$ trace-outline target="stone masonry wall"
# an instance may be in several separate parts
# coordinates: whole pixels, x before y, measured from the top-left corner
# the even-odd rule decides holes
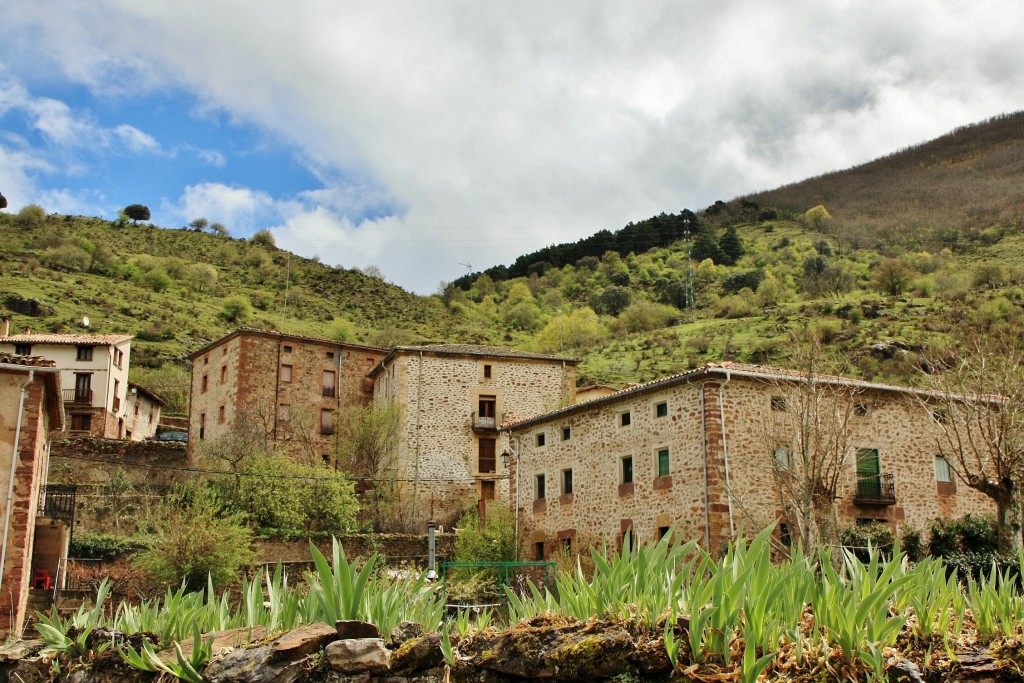
[[[513,495],[519,486],[518,502],[528,557],[536,560],[541,542],[546,557],[559,548],[564,539],[571,538],[574,549],[603,539],[617,543],[627,528],[640,543],[659,539],[659,528],[671,527],[685,538],[705,539],[705,524],[702,413],[698,388],[684,385],[632,397],[527,428],[513,430],[511,437],[519,456],[513,464]],[[669,476],[658,477],[658,451],[669,449]],[[632,458],[632,483],[623,483],[623,458]],[[572,470],[572,494],[563,494],[565,471]],[[537,475],[544,475],[545,498],[537,499]],[[666,415],[657,417],[657,404],[665,403]],[[630,425],[622,426],[623,415],[628,412]],[[538,436],[544,436],[544,445],[538,445]]]
[[[398,355],[376,379],[375,394],[379,400],[398,400],[404,407],[402,437],[399,460],[402,479],[401,503],[413,528],[423,528],[433,508],[433,516],[447,525],[482,496],[483,486],[494,486],[494,501],[508,501],[507,477],[499,456],[503,446],[496,430],[474,432],[471,422],[481,396],[495,396],[497,423],[514,415],[536,414],[556,407],[571,394],[575,381],[575,367],[557,362],[495,357],[464,357],[455,355],[407,353]],[[495,438],[496,469],[490,473],[479,471],[479,442],[481,438]],[[491,377],[485,377],[484,365],[491,366]]]
[[[782,398],[791,410],[797,405],[793,389],[736,377],[728,381],[705,381],[701,389],[683,384],[596,405],[588,410],[514,430],[510,433],[520,455],[512,480],[519,488],[519,506],[528,556],[535,556],[540,542],[549,554],[566,538],[577,538],[576,544],[604,540],[619,542],[626,528],[643,542],[655,540],[663,527],[671,526],[686,539],[695,538],[715,550],[734,533],[753,533],[779,518],[781,510],[772,467],[775,445],[795,440],[792,412],[781,418],[772,412],[772,397]],[[908,528],[924,531],[931,519],[994,513],[992,502],[971,488],[936,483],[935,463],[941,431],[929,411],[905,393],[877,390],[856,395],[861,414],[851,411],[847,456],[838,493],[837,510],[841,527],[866,519],[885,521],[899,534]],[[856,487],[856,449],[878,449],[882,474],[894,474],[896,504],[857,504],[854,499]],[[670,478],[656,478],[657,452],[666,448],[670,451]],[[623,484],[623,459],[632,457],[633,485]],[[562,495],[564,470],[572,469],[573,494]],[[541,501],[536,496],[538,474],[544,476],[545,494]],[[667,417],[655,417],[657,403],[667,403]],[[622,426],[622,413],[630,412],[630,426]],[[564,428],[570,428],[570,439],[562,440]],[[544,446],[538,445],[538,435],[544,433]]]

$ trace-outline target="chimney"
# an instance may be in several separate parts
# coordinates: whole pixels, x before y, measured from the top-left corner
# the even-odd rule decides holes
[[[30,331],[30,326],[26,325],[23,329],[23,334],[27,335],[30,334],[31,330]]]
[[[10,329],[10,318],[3,318],[2,323],[0,326],[0,337],[8,337]]]

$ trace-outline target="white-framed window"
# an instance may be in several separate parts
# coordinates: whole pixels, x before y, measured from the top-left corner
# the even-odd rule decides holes
[[[940,454],[935,456],[935,471],[936,481],[939,483],[949,483],[953,482],[953,472],[947,459],[946,456]]]

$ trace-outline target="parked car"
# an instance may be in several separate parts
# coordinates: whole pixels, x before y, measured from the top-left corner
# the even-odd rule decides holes
[[[184,431],[165,431],[149,438],[146,440],[169,441],[187,443],[188,439],[188,432]]]

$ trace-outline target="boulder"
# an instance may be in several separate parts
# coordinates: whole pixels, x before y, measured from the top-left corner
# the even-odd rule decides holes
[[[337,638],[336,628],[322,622],[318,622],[297,628],[283,635],[271,644],[270,662],[275,662],[284,660],[293,661],[304,658],[320,650]]]
[[[46,642],[38,640],[22,640],[9,643],[0,647],[0,664],[6,664],[34,656],[46,647]]]
[[[338,639],[377,639],[381,637],[379,630],[374,624],[361,621],[351,620],[340,620],[336,622],[336,630]]]
[[[444,663],[444,657],[440,647],[441,635],[435,633],[407,640],[392,654],[391,667],[394,676],[406,676],[415,672],[438,667]]]
[[[348,674],[368,673],[372,675],[380,675],[389,672],[391,667],[391,652],[386,648],[383,640],[379,638],[359,638],[355,639],[338,640],[328,645],[325,652],[328,661],[333,669],[338,672]]]
[[[270,661],[272,646],[268,645],[249,649],[235,650],[211,660],[202,672],[204,679],[210,683],[293,683],[299,678],[305,664],[304,660],[272,662]]]
[[[425,634],[425,630],[422,625],[414,622],[402,621],[391,631],[390,637],[393,646],[399,647],[404,643],[409,640],[423,636]]]

